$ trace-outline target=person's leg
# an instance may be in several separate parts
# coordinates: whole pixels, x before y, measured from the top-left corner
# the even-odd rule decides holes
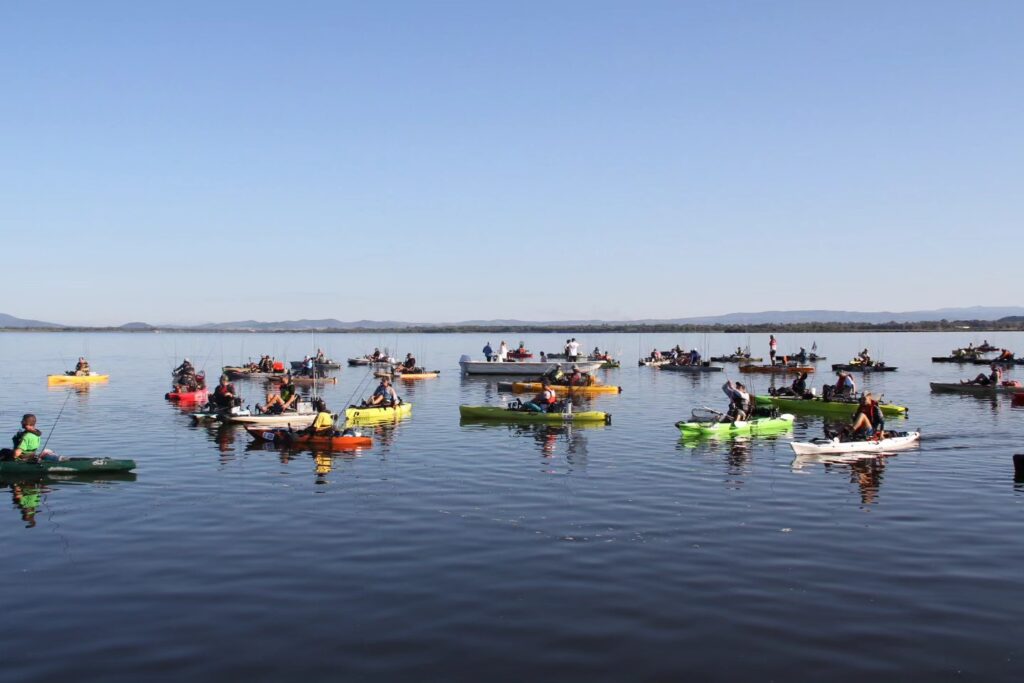
[[[854,433],[869,432],[872,430],[871,422],[864,413],[860,413],[852,426],[852,430]]]

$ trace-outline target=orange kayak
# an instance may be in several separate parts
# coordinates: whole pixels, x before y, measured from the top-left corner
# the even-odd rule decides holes
[[[361,436],[351,436],[335,435],[331,436],[302,434],[287,429],[277,428],[247,428],[247,432],[257,441],[274,443],[283,446],[305,446],[344,449],[372,446],[372,438]]]

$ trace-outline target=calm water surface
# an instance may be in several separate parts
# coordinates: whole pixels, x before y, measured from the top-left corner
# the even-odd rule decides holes
[[[821,435],[821,418],[799,418],[793,437],[681,444],[673,423],[701,405],[725,406],[719,385],[737,372],[691,378],[635,366],[638,354],[679,343],[717,354],[750,342],[755,351],[767,350],[765,335],[609,335],[580,338],[623,357],[623,369],[603,372],[624,394],[594,398],[590,406],[613,413],[612,425],[590,429],[460,424],[457,405],[507,401],[492,380],[461,378],[456,361],[464,353],[478,356],[486,338],[474,335],[400,336],[321,335],[5,334],[0,336],[0,420],[12,434],[23,411],[37,412],[51,448],[65,454],[136,458],[137,476],[119,481],[3,482],[0,534],[7,581],[0,600],[6,620],[0,679],[103,681],[176,680],[699,680],[1019,680],[1024,648],[1024,490],[1013,483],[1011,454],[1024,449],[1024,412],[1009,401],[929,394],[928,380],[951,381],[980,369],[930,363],[929,358],[979,337],[963,334],[782,336],[780,351],[816,343],[829,362],[845,360],[865,345],[900,371],[867,378],[865,385],[911,408],[904,426],[924,431],[920,449],[851,465],[794,462],[788,441]],[[221,365],[264,353],[297,360],[316,342],[337,359],[385,346],[442,370],[441,378],[399,388],[415,408],[409,420],[376,431],[374,447],[358,454],[328,456],[253,449],[245,432],[193,426],[186,415],[163,400],[171,369],[184,354],[213,375]],[[70,367],[83,354],[112,381],[77,392],[46,387],[45,375]],[[345,368],[324,396],[335,411],[366,391],[367,370]],[[559,350],[565,335],[524,335],[531,350]],[[989,341],[1024,351],[1024,334],[988,334]],[[254,404],[265,388],[241,381],[238,388]],[[752,386],[763,393],[769,380],[754,377]],[[816,385],[830,377],[821,363]]]

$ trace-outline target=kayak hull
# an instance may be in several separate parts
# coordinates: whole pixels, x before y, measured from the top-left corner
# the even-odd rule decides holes
[[[372,438],[361,436],[328,436],[300,434],[286,429],[257,427],[249,427],[245,430],[257,441],[276,444],[287,447],[291,446],[340,449],[364,448],[372,446]]]
[[[909,432],[906,436],[894,437],[877,441],[863,441],[841,442],[835,439],[816,443],[808,442],[795,442],[790,444],[796,455],[841,455],[851,453],[882,453],[900,450],[913,447],[920,439],[920,432]]]
[[[784,414],[776,418],[757,418],[748,421],[726,422],[681,422],[675,423],[683,436],[735,436],[746,435],[775,434],[789,431],[793,429],[794,416],[790,414]]]
[[[720,372],[724,369],[718,366],[704,365],[686,365],[665,364],[657,366],[660,370],[665,371],[685,373],[699,373]]]
[[[856,411],[858,406],[857,402],[833,401],[826,401],[821,398],[806,399],[791,397],[756,396],[755,399],[758,405],[771,405],[788,412],[841,417],[851,417]],[[906,416],[908,412],[907,407],[886,403],[880,403],[879,406],[884,416],[897,417]]]
[[[618,386],[602,385],[573,386],[571,394],[580,395],[616,394],[621,393],[622,388]],[[542,388],[542,384],[538,382],[516,382],[511,383],[510,390],[515,393],[520,393],[539,392]],[[570,392],[570,387],[563,385],[548,385],[559,395],[568,395]],[[499,391],[505,386],[507,386],[506,382],[499,384]]]
[[[389,421],[410,414],[413,407],[411,403],[402,403],[396,406],[376,407],[363,408],[359,407],[350,407],[346,409],[345,414],[346,419],[350,421],[360,422],[373,421]]]
[[[740,365],[739,370],[741,373],[754,374],[800,374],[804,373],[813,374],[816,370],[811,366],[797,366],[775,365]]]
[[[599,423],[606,424],[610,423],[611,415],[600,411],[587,411],[568,413],[540,413],[528,411],[510,410],[506,408],[493,406],[477,406],[461,405],[459,409],[461,418],[472,420],[490,420],[520,422],[549,423]]]
[[[182,403],[205,403],[208,399],[208,390],[202,389],[191,392],[170,392],[165,395],[165,399],[170,401]]]
[[[385,378],[384,377],[409,381],[416,380],[437,378],[441,372],[438,370],[433,371],[416,373],[401,373],[399,372],[393,373],[386,371],[376,371],[374,374],[375,377]]]
[[[861,372],[865,373],[882,372],[895,372],[899,367],[879,365],[867,366],[851,364],[834,364],[831,366],[833,371],[837,371],[841,370],[851,372]]]
[[[1000,394],[1014,394],[1024,391],[1024,387],[1020,386],[992,385],[963,384],[957,383],[941,383],[931,382],[930,387],[933,392],[958,393],[986,396]]]
[[[71,384],[94,383],[101,383],[109,381],[109,375],[103,374],[94,374],[90,375],[79,376],[69,375],[48,375],[47,380],[49,385]]]
[[[711,357],[711,362],[728,363],[759,363],[763,362],[763,357],[733,356],[725,356]]]
[[[19,460],[0,460],[0,473],[4,474],[27,475],[64,474],[83,474],[109,472],[127,472],[135,469],[136,463],[132,460],[118,460],[106,458],[71,457],[65,458],[47,456],[38,462]]]

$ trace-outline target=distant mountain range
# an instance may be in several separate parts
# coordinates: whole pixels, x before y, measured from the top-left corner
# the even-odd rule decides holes
[[[306,319],[268,322],[252,320],[184,326],[167,325],[155,326],[142,322],[133,322],[107,329],[119,329],[136,331],[160,329],[190,329],[206,331],[293,331],[316,330],[399,330],[408,328],[539,327],[567,328],[580,327],[626,325],[750,325],[832,323],[850,323],[871,324],[952,321],[993,321],[1016,322],[1024,317],[1024,307],[990,307],[976,306],[971,307],[899,312],[872,312],[813,310],[750,312],[710,316],[666,319],[649,319],[625,321],[581,320],[528,321],[512,319],[473,320],[450,323],[414,323],[391,320],[362,320],[347,322],[334,319]],[[34,328],[57,329],[65,327],[77,327],[20,318],[0,313],[0,328]]]

